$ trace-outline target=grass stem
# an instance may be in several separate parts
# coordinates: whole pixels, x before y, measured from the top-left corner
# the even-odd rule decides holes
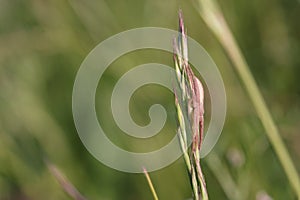
[[[204,21],[214,34],[221,44],[227,53],[237,71],[240,78],[244,84],[244,86],[250,98],[261,121],[268,137],[273,147],[284,170],[291,185],[295,191],[300,200],[300,182],[298,174],[286,147],[283,141],[268,109],[260,91],[249,69],[249,67],[239,48],[237,43],[222,13],[217,4],[214,0],[206,1],[208,0],[197,0],[198,11]]]
[[[144,174],[146,178],[151,191],[153,196],[154,200],[158,200],[158,197],[153,185],[150,177],[146,169],[144,168],[143,167]]]

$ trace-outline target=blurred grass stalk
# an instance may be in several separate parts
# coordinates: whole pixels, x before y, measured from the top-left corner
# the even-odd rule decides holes
[[[300,183],[298,174],[296,169],[275,124],[263,98],[255,81],[249,69],[249,67],[238,46],[228,25],[225,20],[224,16],[215,0],[193,0],[193,3],[195,3],[197,10],[204,21],[214,34],[221,44],[227,53],[234,65],[252,101],[260,119],[266,131],[266,133],[275,151],[292,187],[293,187],[299,199],[300,199]]]
[[[57,180],[63,189],[72,199],[77,200],[87,200],[75,187],[66,177],[56,166],[47,160],[45,160],[45,162],[48,168],[51,173]]]
[[[217,153],[211,152],[210,152],[209,156],[206,157],[206,164],[207,164],[209,168],[217,178],[217,179],[223,190],[228,199],[233,200],[237,200],[246,199],[245,195],[240,192],[237,185],[233,179],[228,168],[225,164],[223,164]]]

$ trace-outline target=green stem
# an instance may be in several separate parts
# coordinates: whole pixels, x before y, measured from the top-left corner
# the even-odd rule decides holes
[[[199,197],[198,183],[197,180],[195,167],[192,165],[191,164],[192,169],[191,167],[191,178],[192,184],[194,195],[194,200],[200,200]]]
[[[143,172],[144,170],[144,174],[146,178],[151,191],[153,196],[154,200],[158,200],[158,197],[153,185],[150,177],[146,169],[144,167]]]
[[[187,167],[190,174],[192,187],[194,195],[194,199],[197,200],[199,200],[199,196],[198,185],[197,181],[196,172],[194,166],[191,165],[191,161],[186,148],[186,143],[185,145],[184,140],[181,132],[180,130],[182,129],[179,129],[178,136],[179,134],[179,139],[181,146],[182,152],[183,150],[184,159]]]
[[[265,102],[251,73],[249,67],[242,54],[233,36],[233,35],[228,26],[223,15],[218,6],[213,0],[198,0],[198,10],[203,19],[207,25],[215,35],[220,42],[230,58],[234,65],[243,83],[263,125],[265,129],[267,135],[275,151],[284,170],[291,185],[294,189],[299,199],[300,199],[300,182],[298,174],[296,169],[288,152],[276,126],[267,107]]]
[[[198,148],[194,154],[194,157],[196,168],[198,180],[200,184],[201,194],[202,196],[202,200],[208,200],[208,194],[207,192],[205,179],[201,168],[200,161],[200,152]]]
[[[197,165],[196,163],[197,170],[197,174],[201,189],[202,200],[208,200],[208,194],[206,189],[206,185],[205,181],[204,176],[201,169],[200,163],[199,161]]]

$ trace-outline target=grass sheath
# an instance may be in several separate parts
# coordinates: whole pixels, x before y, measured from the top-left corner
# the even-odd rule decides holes
[[[194,199],[199,200],[199,199],[206,200],[208,199],[205,180],[202,171],[200,163],[200,150],[203,139],[204,117],[204,92],[202,84],[194,74],[188,62],[188,56],[187,37],[183,21],[181,10],[179,13],[179,34],[178,38],[174,40],[174,58],[176,74],[176,85],[174,89],[175,97],[175,105],[177,110],[178,124],[179,122],[178,135],[185,162],[189,173],[194,196]],[[191,146],[190,148],[188,140],[191,136]]]
[[[247,92],[253,104],[266,132],[265,132],[269,139],[286,174],[288,179],[299,200],[300,198],[300,182],[298,174],[286,147],[274,122],[261,93],[258,87],[246,61],[224,17],[222,12],[217,3],[213,0],[194,0],[194,2],[200,15],[204,21],[210,29],[215,35],[227,53],[237,71],[239,76],[242,81]]]

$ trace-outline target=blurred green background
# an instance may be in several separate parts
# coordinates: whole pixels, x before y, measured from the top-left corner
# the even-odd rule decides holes
[[[111,169],[100,163],[87,152],[79,138],[74,125],[72,115],[72,90],[74,79],[82,61],[98,43],[115,34],[133,28],[148,26],[163,27],[177,30],[177,11],[182,8],[188,34],[199,42],[207,50],[218,66],[226,87],[228,106],[226,122],[221,137],[211,154],[202,161],[210,199],[229,199],[237,194],[240,199],[297,199],[269,142],[251,103],[237,75],[222,48],[203,22],[190,1],[184,0],[171,1],[153,0],[98,0],[50,0],[46,1],[34,0],[0,0],[0,200],[39,199],[70,199],[44,164],[43,160],[47,159],[58,167],[83,195],[90,199],[131,199],[153,199],[143,174],[128,174]],[[219,3],[252,71],[297,168],[300,172],[300,86],[299,82],[300,68],[300,2],[295,0],[287,0],[246,1],[230,0]],[[154,62],[173,65],[172,55],[164,52],[152,50],[140,50],[122,56],[111,65],[100,80],[97,92],[97,112],[100,123],[108,133],[113,133],[107,136],[120,147],[130,149],[134,146],[138,152],[145,152],[164,146],[175,134],[176,126],[174,100],[173,94],[162,87],[148,85],[140,88],[133,96],[130,105],[132,117],[140,126],[149,123],[148,110],[152,104],[157,103],[164,105],[168,113],[168,120],[163,130],[155,137],[144,140],[131,138],[123,133],[114,122],[110,109],[110,99],[114,85],[124,73],[138,64]],[[170,166],[150,174],[160,199],[184,200],[191,197],[191,188],[183,160],[179,159]]]

